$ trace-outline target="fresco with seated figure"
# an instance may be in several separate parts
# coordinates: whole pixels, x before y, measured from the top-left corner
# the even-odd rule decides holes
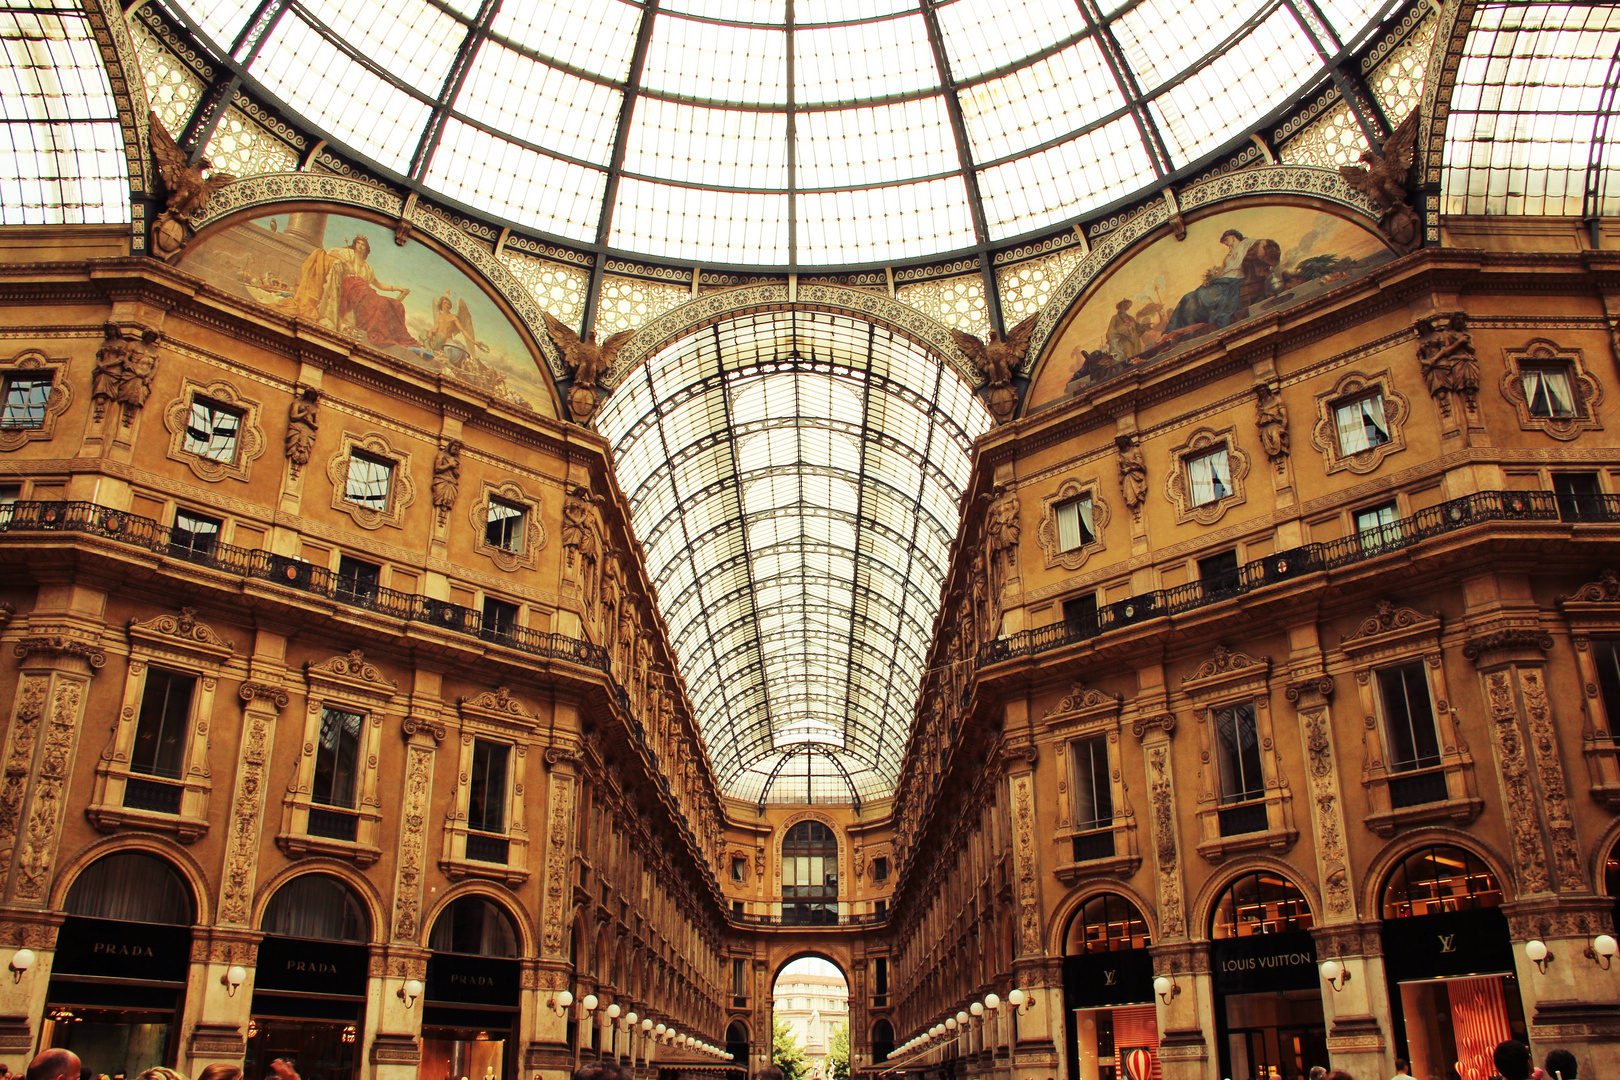
[[[307,210],[256,217],[232,224],[198,239],[187,251],[181,268],[226,291],[314,324],[435,373],[443,373],[507,403],[548,416],[556,415],[547,379],[525,337],[471,276],[416,239],[397,246],[392,227],[344,214]]]
[[[1315,298],[1397,256],[1373,231],[1345,218],[1310,207],[1271,205],[1226,211],[1189,223],[1184,241],[1166,233],[1129,255],[1091,287],[1047,354],[1029,395],[1030,410],[1055,403],[1137,368],[1159,362],[1228,327]]]

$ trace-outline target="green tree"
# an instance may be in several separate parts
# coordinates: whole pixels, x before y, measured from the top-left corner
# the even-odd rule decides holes
[[[773,1018],[773,1042],[772,1063],[781,1070],[785,1080],[804,1080],[809,1071],[802,1047],[790,1024],[782,1018]]]
[[[834,1030],[829,1041],[829,1066],[830,1080],[850,1080],[850,1033],[848,1023],[842,1023]]]

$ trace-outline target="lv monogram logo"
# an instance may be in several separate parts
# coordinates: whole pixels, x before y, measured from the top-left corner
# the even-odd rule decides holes
[[[1105,978],[1105,985],[1109,986],[1113,986],[1117,984],[1117,970],[1107,970],[1104,972]]]
[[[1456,952],[1455,940],[1456,934],[1444,934],[1442,935],[1437,935],[1441,948],[1440,949],[1441,953],[1452,953]]]

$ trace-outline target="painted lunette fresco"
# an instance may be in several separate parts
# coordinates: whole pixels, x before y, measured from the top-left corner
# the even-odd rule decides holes
[[[1178,353],[1211,333],[1315,297],[1398,257],[1373,231],[1346,218],[1311,207],[1272,205],[1229,210],[1189,223],[1185,241],[1165,234],[1125,260],[1094,285],[1049,352],[1032,385],[1026,411],[1038,409]]]
[[[261,216],[232,224],[195,242],[183,257],[182,268],[227,291],[316,324],[433,372],[443,373],[513,405],[547,416],[556,415],[546,378],[524,336],[473,279],[435,251],[414,239],[397,246],[392,228],[350,215],[316,209]]]

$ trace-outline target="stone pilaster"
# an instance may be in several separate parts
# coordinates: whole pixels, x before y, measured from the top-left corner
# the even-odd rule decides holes
[[[1380,1076],[1393,1073],[1392,1041],[1388,1036],[1387,982],[1383,965],[1380,926],[1378,922],[1350,922],[1313,928],[1318,961],[1336,960],[1346,973],[1335,987],[1322,982],[1324,1015],[1328,1028],[1327,1044],[1333,1068],[1346,1070],[1357,1076]]]

